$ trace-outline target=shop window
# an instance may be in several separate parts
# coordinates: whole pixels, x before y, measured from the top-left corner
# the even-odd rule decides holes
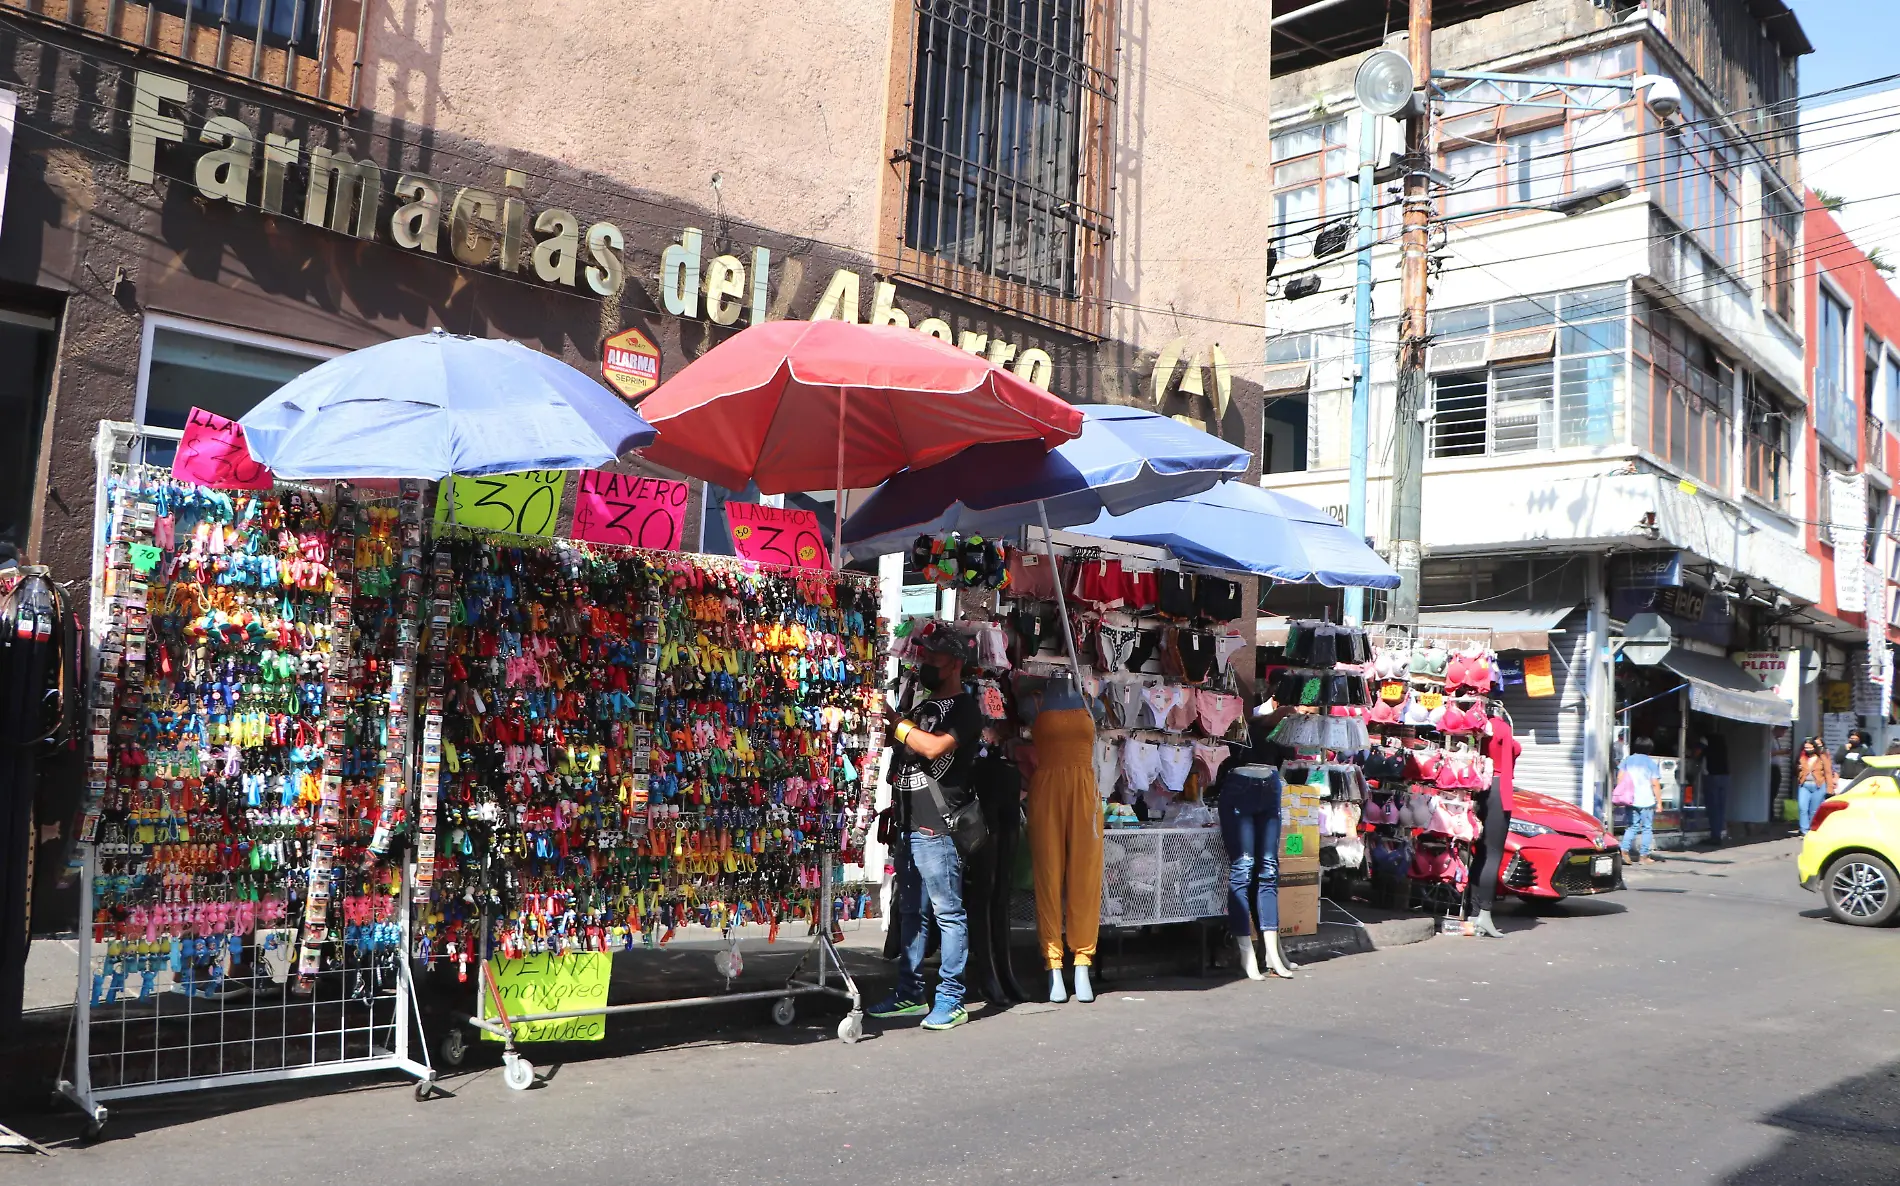
[[[1778,509],[1786,510],[1789,506],[1790,442],[1793,434],[1791,417],[1767,391],[1751,371],[1745,378],[1745,486],[1750,493]]]
[[[1048,0],[1031,6],[1004,0],[914,0],[913,49],[910,64],[910,128],[898,159],[907,162],[904,244],[920,255],[906,266],[928,280],[1023,311],[1063,318],[1036,300],[1099,297],[1096,272],[1109,231],[1105,134],[1114,93],[1111,9],[1085,0]]]
[[[1308,258],[1312,253],[1314,235],[1323,224],[1354,213],[1353,155],[1345,146],[1346,120],[1335,119],[1274,135],[1271,141],[1274,194],[1274,234],[1280,254],[1289,258]]]
[[[0,541],[23,551],[30,531],[39,451],[55,350],[55,323],[50,319],[0,309],[0,422],[9,428],[0,434]]]
[[[205,328],[158,324],[150,327],[141,424],[152,427],[182,429],[191,408],[196,406],[234,420],[289,381],[339,352],[320,348],[270,344],[251,335],[240,337]]]

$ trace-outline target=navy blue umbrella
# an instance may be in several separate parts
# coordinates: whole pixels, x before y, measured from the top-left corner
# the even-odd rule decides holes
[[[323,363],[280,388],[239,419],[252,454],[281,478],[308,480],[403,477],[441,480],[452,474],[474,476],[542,469],[580,469],[600,466],[655,439],[655,430],[609,389],[563,361],[515,342],[449,335],[440,329],[358,350]]]
[[[1102,514],[1094,523],[1075,529],[1084,534],[1165,548],[1183,562],[1214,569],[1255,573],[1285,582],[1392,589],[1399,585],[1398,573],[1361,540],[1328,515],[1297,499],[1247,483],[1225,483],[1200,493],[1144,507],[1123,515]]]
[[[1061,528],[1090,522],[1105,510],[1117,513],[1202,491],[1248,470],[1249,452],[1151,410],[1115,405],[1077,405],[1084,417],[1081,435],[1048,451],[1041,440],[976,445],[936,465],[901,472],[880,486],[844,523],[843,540],[852,555],[860,559],[906,550],[915,535],[955,532],[996,537],[1035,523]]]

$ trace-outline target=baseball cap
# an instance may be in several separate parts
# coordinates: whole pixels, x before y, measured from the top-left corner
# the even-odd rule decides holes
[[[973,664],[977,658],[974,640],[951,628],[939,627],[925,633],[912,644],[919,649],[951,656],[967,666]]]

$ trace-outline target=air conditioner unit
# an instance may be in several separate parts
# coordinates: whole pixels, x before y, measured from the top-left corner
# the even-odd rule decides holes
[[[1305,390],[1310,385],[1312,364],[1308,362],[1295,363],[1267,366],[1263,373],[1261,383],[1263,391],[1270,394]]]

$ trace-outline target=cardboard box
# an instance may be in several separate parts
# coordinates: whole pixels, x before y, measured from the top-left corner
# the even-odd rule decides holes
[[[1302,936],[1316,934],[1319,919],[1320,875],[1317,869],[1309,872],[1287,873],[1283,867],[1278,883],[1279,933],[1284,936]]]
[[[1279,856],[1281,873],[1318,871],[1320,867],[1319,813],[1322,800],[1316,787],[1298,785],[1284,788],[1281,807],[1281,850]]]

